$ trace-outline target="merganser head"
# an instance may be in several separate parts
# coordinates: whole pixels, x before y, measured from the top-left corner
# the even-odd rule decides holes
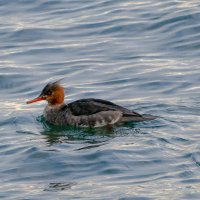
[[[53,83],[48,83],[44,88],[39,96],[36,98],[26,102],[28,104],[36,102],[43,100],[45,100],[47,101],[49,105],[56,105],[63,104],[64,100],[64,89],[59,83],[59,81],[57,81]]]

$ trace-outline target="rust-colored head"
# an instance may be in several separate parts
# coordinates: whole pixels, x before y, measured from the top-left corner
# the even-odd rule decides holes
[[[56,105],[63,104],[64,100],[64,89],[59,83],[59,81],[55,81],[57,82],[47,84],[42,91],[40,95],[36,98],[32,100],[25,102],[28,104],[43,100],[49,101],[48,102],[48,104],[51,105]]]

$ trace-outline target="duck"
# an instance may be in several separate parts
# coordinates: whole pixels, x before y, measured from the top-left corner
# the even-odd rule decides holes
[[[114,125],[132,121],[133,122],[139,122],[153,120],[157,117],[149,115],[142,115],[136,112],[106,100],[91,98],[81,99],[67,104],[64,102],[65,96],[65,89],[61,86],[60,81],[55,81],[57,82],[48,83],[43,89],[39,96],[33,99],[26,102],[28,104],[44,100],[48,102],[44,110],[43,115],[47,122],[54,125],[65,126],[70,125],[78,127],[99,127],[112,126]]]

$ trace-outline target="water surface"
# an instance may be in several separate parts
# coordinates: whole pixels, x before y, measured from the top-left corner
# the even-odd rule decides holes
[[[163,1],[155,0],[137,1],[101,0],[91,1],[61,0],[11,1],[1,0],[0,5],[0,44],[0,91],[1,95],[0,138],[0,198],[8,200],[19,199],[30,200],[53,199],[117,199],[124,200],[135,199],[139,200],[162,199],[200,199],[200,155],[199,137],[200,122],[199,93],[200,71],[199,63],[200,47],[200,1],[171,0]],[[58,79],[64,77],[63,84],[66,88],[66,103],[78,99],[95,97],[109,100],[141,113],[160,116],[160,118],[151,122],[133,123],[120,127],[115,127],[111,133],[102,128],[93,130],[68,127],[64,128],[52,126],[46,123],[41,116],[45,103],[26,105],[25,101],[38,95],[45,84]]]

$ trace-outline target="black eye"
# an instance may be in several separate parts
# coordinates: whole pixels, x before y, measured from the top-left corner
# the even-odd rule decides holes
[[[47,84],[44,88],[41,93],[41,96],[46,96],[44,95],[48,96],[51,96],[53,92],[51,84]]]
[[[47,90],[46,95],[50,96],[52,93],[52,91],[48,91]]]

